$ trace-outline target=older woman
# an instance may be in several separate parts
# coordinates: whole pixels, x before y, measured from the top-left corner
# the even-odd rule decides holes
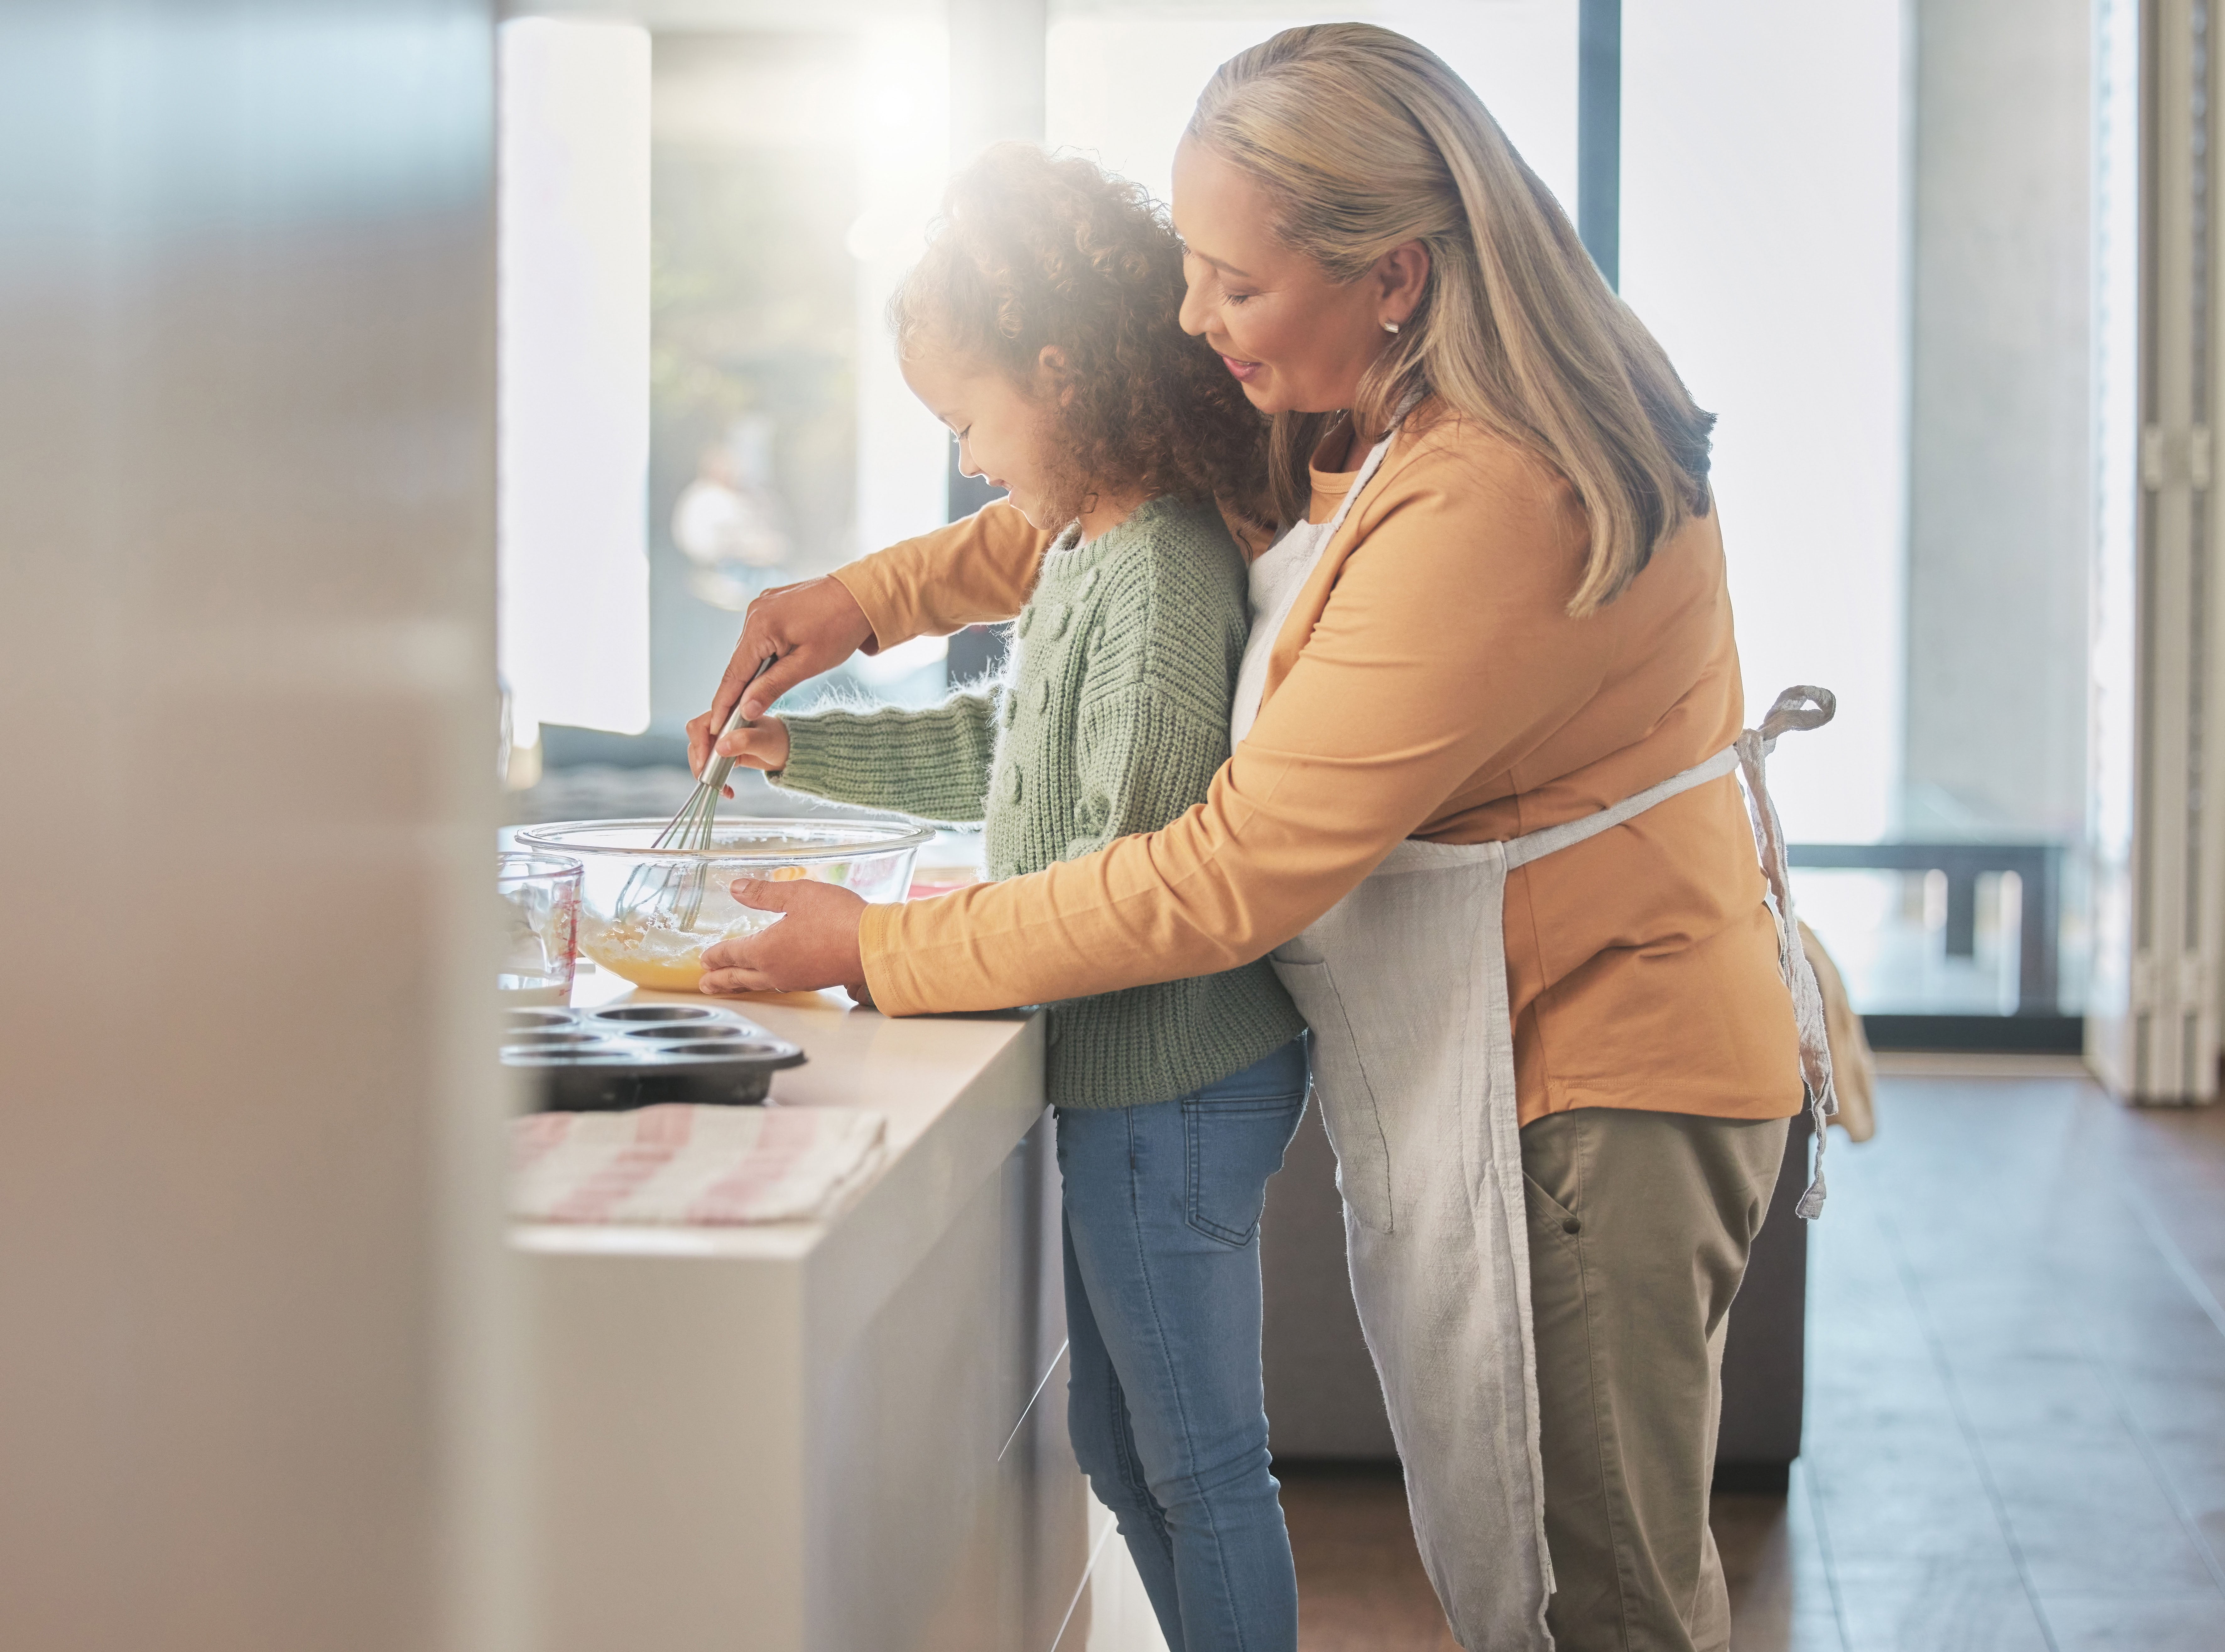
[[[1338,1154],[1354,1290],[1404,1461],[1423,1556],[1463,1646],[1665,1649],[1727,1645],[1726,1590],[1706,1522],[1721,1331],[1805,1089],[1823,1106],[1829,1072],[1793,1003],[1813,991],[1770,905],[1734,766],[1759,789],[1760,737],[1740,740],[1744,699],[1708,467],[1709,427],[1652,337],[1604,284],[1561,209],[1465,85],[1429,51],[1379,28],[1338,25],[1293,29],[1231,60],[1205,90],[1176,157],[1173,208],[1190,283],[1183,318],[1271,420],[1279,538],[1252,567],[1252,640],[1236,686],[1233,754],[1202,804],[1171,823],[1030,876],[908,905],[864,907],[839,888],[792,882],[750,892],[786,921],[707,954],[709,990],[858,985],[888,1014],[1011,1007],[1216,971],[1269,954],[1312,1028],[1316,1087]],[[1017,612],[1046,540],[1011,509],[998,507],[753,606],[736,660],[779,654],[745,710],[851,652]],[[731,670],[716,708],[691,730],[700,760],[746,674]]]

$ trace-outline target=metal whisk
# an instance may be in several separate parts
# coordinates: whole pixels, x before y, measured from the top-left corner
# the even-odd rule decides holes
[[[699,917],[707,873],[700,858],[683,864],[646,864],[634,870],[621,893],[617,909],[620,918],[635,917],[645,912],[670,912],[679,917],[679,929],[693,931]],[[706,765],[701,778],[684,805],[653,842],[652,849],[676,851],[694,856],[709,848],[718,806],[733,766],[732,758],[716,754]],[[752,726],[743,715],[739,696],[720,736]],[[776,662],[777,656],[764,656],[748,681],[751,684]]]

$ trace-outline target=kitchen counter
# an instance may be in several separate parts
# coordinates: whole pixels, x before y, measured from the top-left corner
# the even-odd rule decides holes
[[[530,1442],[537,1479],[533,1582],[546,1644],[556,1652],[902,1652],[905,1651],[1144,1652],[1161,1644],[1125,1554],[1075,1467],[1065,1437],[1063,1312],[1056,1172],[1043,1091],[1041,1018],[1025,1014],[888,1020],[834,992],[731,1001],[745,1015],[807,1050],[808,1064],[777,1076],[772,1105],[865,1107],[887,1119],[887,1153],[875,1178],[830,1220],[736,1228],[516,1225],[530,1315]],[[599,972],[580,977],[575,1003],[667,1000]]]

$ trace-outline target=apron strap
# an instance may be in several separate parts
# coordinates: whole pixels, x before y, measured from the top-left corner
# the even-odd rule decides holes
[[[1820,988],[1802,944],[1789,876],[1789,861],[1783,827],[1766,786],[1765,761],[1783,733],[1822,727],[1835,715],[1835,697],[1830,691],[1810,685],[1797,685],[1780,693],[1759,729],[1743,731],[1733,747],[1748,793],[1749,812],[1779,940],[1780,968],[1791,994],[1798,1036],[1803,1083],[1814,1126],[1812,1179],[1795,1208],[1799,1217],[1811,1221],[1820,1215],[1828,1194],[1823,1169],[1828,1121],[1838,1112]]]
[[[1255,723],[1263,702],[1275,645],[1310,576],[1384,461],[1406,416],[1423,398],[1419,388],[1409,391],[1392,416],[1388,429],[1364,458],[1332,516],[1323,524],[1292,524],[1254,564],[1250,585],[1252,624],[1232,698],[1229,723],[1232,747],[1241,743]],[[1258,581],[1262,566],[1303,534],[1311,544],[1293,549],[1293,554],[1303,554],[1303,566],[1287,569],[1276,583],[1265,587]],[[1263,600],[1263,592],[1271,589],[1277,594]],[[1342,416],[1352,424],[1349,410]]]
[[[1384,434],[1366,454],[1339,505],[1321,531],[1315,556],[1315,562],[1335,536],[1385,459],[1405,418],[1423,398],[1423,392],[1417,387],[1410,391],[1395,410]],[[1357,435],[1357,427],[1350,410],[1342,416]]]
[[[1766,883],[1765,900],[1778,930],[1780,971],[1791,994],[1796,1020],[1803,1087],[1815,1128],[1812,1179],[1795,1209],[1803,1220],[1820,1216],[1827,1193],[1822,1167],[1828,1121],[1838,1112],[1821,990],[1799,937],[1783,829],[1765,783],[1765,760],[1783,733],[1821,728],[1835,715],[1835,697],[1828,689],[1799,684],[1781,693],[1758,728],[1744,731],[1730,748],[1619,804],[1574,821],[1530,833],[1504,842],[1505,863],[1510,871],[1625,823],[1665,799],[1736,771],[1742,773],[1757,851]]]
[[[1506,842],[1506,863],[1510,871],[1623,823],[1659,803],[1700,785],[1728,775],[1740,766],[1737,749],[1731,747],[1710,759],[1607,808],[1556,826],[1544,828]]]

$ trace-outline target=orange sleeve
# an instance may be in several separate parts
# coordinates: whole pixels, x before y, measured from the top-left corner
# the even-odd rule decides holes
[[[1099,852],[1035,874],[914,904],[869,906],[861,931],[866,974],[877,1002],[890,1013],[981,1009],[1046,1001],[1224,969],[1264,956],[1327,911],[1472,777],[1506,772],[1570,719],[1595,692],[1613,658],[1615,628],[1564,613],[1584,554],[1583,531],[1563,493],[1526,468],[1485,472],[1459,454],[1423,447],[1361,504],[1350,550],[1314,578],[1334,581],[1315,625],[1246,739],[1215,777],[1207,799],[1161,831],[1125,837]],[[1314,610],[1310,587],[1297,612]]]
[[[873,628],[876,648],[886,648],[922,635],[947,634],[969,625],[1011,619],[1019,613],[1034,585],[1043,554],[1055,537],[1035,529],[1017,509],[1000,500],[960,521],[897,544],[839,569],[833,575],[854,596]]]

